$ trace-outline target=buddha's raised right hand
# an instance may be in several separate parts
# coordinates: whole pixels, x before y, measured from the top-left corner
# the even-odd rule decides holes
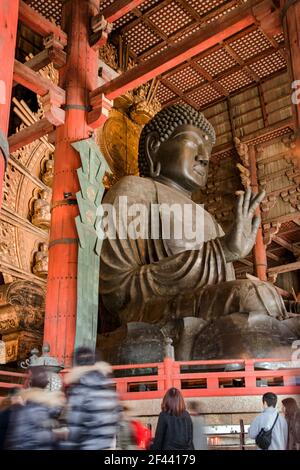
[[[226,262],[231,262],[246,257],[252,249],[255,242],[257,233],[260,223],[260,217],[254,214],[260,203],[265,198],[265,191],[258,193],[253,193],[250,188],[247,188],[246,192],[239,193],[236,211],[236,219],[230,231],[223,237],[220,240],[223,250],[225,256]]]

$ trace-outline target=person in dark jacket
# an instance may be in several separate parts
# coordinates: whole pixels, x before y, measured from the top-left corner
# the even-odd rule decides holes
[[[288,435],[287,450],[300,450],[300,410],[295,399],[291,398],[287,398],[282,400],[282,406],[284,415],[287,421],[288,427]]]
[[[44,369],[33,369],[31,379],[31,388],[20,390],[20,395],[25,405],[16,407],[11,412],[7,438],[7,449],[12,450],[51,450],[56,448],[58,437],[56,431],[59,426],[58,418],[65,404],[65,398],[63,393],[59,391],[50,391],[46,388],[49,382],[48,375]]]
[[[95,353],[89,348],[81,347],[76,349],[74,356],[74,361],[76,365],[65,377],[65,383],[67,399],[68,403],[65,418],[69,433],[67,441],[62,444],[62,449],[93,450],[101,450],[114,448],[116,444],[116,440],[117,426],[119,418],[119,403],[116,392],[113,389],[113,383],[110,377],[112,370],[110,365],[104,362],[95,362]]]
[[[185,402],[179,390],[175,388],[171,388],[166,393],[163,399],[161,407],[162,410],[159,416],[155,436],[154,441],[150,448],[153,450],[194,450],[193,441],[193,427],[191,418],[189,414],[186,410]]]
[[[12,412],[15,407],[23,405],[23,401],[20,395],[20,389],[15,387],[8,392],[8,396],[1,401],[0,412],[0,450],[4,450],[6,447],[6,441],[8,429],[10,418]]]

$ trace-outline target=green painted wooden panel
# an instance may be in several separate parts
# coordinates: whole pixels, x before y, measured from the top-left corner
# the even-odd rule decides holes
[[[73,143],[72,146],[79,152],[82,165],[77,171],[80,187],[80,191],[76,194],[79,210],[79,214],[75,220],[79,238],[78,259],[77,284],[77,314],[76,327],[75,348],[83,345],[88,346],[94,349],[96,345],[98,311],[100,256],[102,240],[97,237],[96,228],[98,222],[97,211],[102,199],[104,191],[104,187],[102,180],[105,172],[111,172],[103,155],[93,139],[87,139]]]

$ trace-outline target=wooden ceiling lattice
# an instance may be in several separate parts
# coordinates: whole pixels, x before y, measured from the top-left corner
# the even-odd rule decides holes
[[[121,28],[123,26],[134,19],[135,19],[135,15],[131,12],[130,12],[125,15],[117,20],[117,21],[113,23],[113,29]]]
[[[157,99],[162,102],[170,101],[171,99],[176,98],[177,95],[172,91],[161,83],[159,83],[159,84],[156,95]]]
[[[286,63],[281,54],[276,51],[268,56],[261,59],[251,65],[250,68],[252,70],[261,78],[271,75],[278,71],[286,68]]]
[[[195,107],[198,108],[202,107],[215,100],[222,97],[222,95],[214,88],[209,84],[206,84],[206,85],[197,90],[196,90],[190,94],[187,95],[189,99],[193,102]]]
[[[146,24],[142,22],[139,22],[131,29],[125,34],[125,39],[130,45],[131,50],[138,55],[144,50],[155,45],[160,42],[160,37]]]
[[[210,54],[195,61],[201,66],[213,77],[214,77],[227,70],[235,66],[236,64],[235,60],[230,55],[225,49],[218,49],[214,54]]]
[[[220,80],[219,81],[222,87],[223,87],[231,93],[253,82],[253,80],[246,71],[242,70],[240,70],[236,72],[227,76]]]
[[[190,89],[204,82],[205,80],[203,77],[199,76],[199,74],[193,67],[189,66],[182,70],[178,70],[178,71],[168,76],[168,82],[176,87],[183,92],[185,92]]]
[[[203,1],[195,0],[189,0],[189,3],[192,8],[202,17],[204,17],[209,13],[214,10],[228,3],[226,0],[201,0]]]
[[[228,41],[228,43],[235,53],[244,61],[252,57],[269,48],[270,48],[270,41],[266,38],[264,34],[257,29],[255,29],[237,39],[232,41]]]
[[[162,33],[168,37],[172,35],[178,31],[182,28],[188,26],[192,24],[195,19],[189,14],[178,4],[174,3],[173,7],[170,8],[169,4],[149,15],[149,19]]]
[[[28,4],[34,9],[40,13],[46,18],[50,20],[54,20],[57,25],[60,25],[61,21],[62,8],[63,0],[30,0],[26,2]]]

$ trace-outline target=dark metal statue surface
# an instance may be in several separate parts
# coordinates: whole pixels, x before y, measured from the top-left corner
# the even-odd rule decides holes
[[[117,227],[116,236],[104,240],[101,254],[100,271],[100,291],[104,305],[111,317],[116,319],[123,325],[134,322],[140,332],[131,339],[126,337],[127,351],[123,347],[121,357],[115,361],[148,362],[144,356],[145,346],[155,327],[166,336],[174,339],[175,357],[180,360],[249,357],[266,357],[287,355],[292,341],[299,337],[299,323],[289,319],[281,297],[270,283],[250,280],[235,280],[232,262],[245,257],[253,247],[260,221],[254,212],[264,197],[264,192],[253,194],[250,189],[238,196],[235,222],[230,231],[226,234],[210,214],[190,199],[192,192],[206,185],[210,155],[216,138],[213,128],[203,115],[187,105],[174,105],[160,111],[142,130],[139,147],[139,161],[140,177],[132,176],[125,177],[111,188],[103,201],[115,209]],[[131,230],[126,237],[119,233],[130,225],[137,231],[140,227],[128,209],[136,203],[144,208],[148,222],[141,237]],[[175,224],[190,225],[190,232],[195,233],[197,217],[202,220],[201,237],[187,238],[184,231],[181,237],[173,237]],[[171,216],[171,228],[165,237],[164,209],[174,204],[178,208]],[[160,352],[156,357],[154,351],[150,359],[159,359]],[[143,324],[148,325],[143,336]],[[122,202],[126,196],[126,208]]]

